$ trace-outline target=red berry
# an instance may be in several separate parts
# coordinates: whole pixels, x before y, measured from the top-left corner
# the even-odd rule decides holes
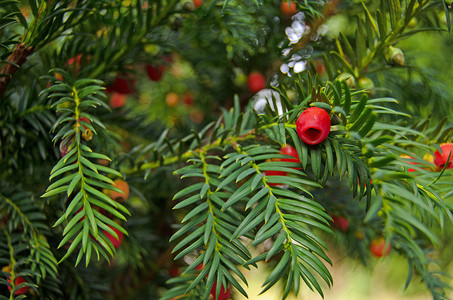
[[[281,154],[289,155],[294,157],[294,159],[286,158],[282,159],[282,161],[289,162],[300,162],[297,151],[295,148],[290,145],[285,145],[287,146],[282,147],[280,151]]]
[[[190,106],[193,104],[193,98],[191,94],[190,93],[186,93],[184,96],[183,100],[185,105]]]
[[[370,250],[373,256],[377,257],[381,257],[386,256],[391,252],[391,244],[385,245],[385,238],[381,237],[378,237],[373,240],[370,245]]]
[[[203,121],[204,117],[204,115],[203,111],[200,110],[195,108],[196,109],[192,109],[189,114],[190,119],[195,123],[199,124]]]
[[[333,225],[341,231],[344,232],[346,232],[349,227],[349,223],[347,219],[342,216],[336,215],[331,215],[331,216],[333,220]]]
[[[117,229],[112,226],[109,225],[110,228],[118,235],[118,239],[106,231],[104,229],[103,232],[107,237],[113,245],[115,249],[118,249],[120,246],[122,242],[123,238],[123,233]]]
[[[121,179],[116,179],[118,180],[115,180],[113,185],[121,190],[122,190],[123,193],[117,192],[118,191],[106,190],[109,191],[110,198],[118,202],[125,202],[128,198],[130,193],[130,189],[128,183],[125,181]]]
[[[14,295],[21,295],[27,293],[29,289],[29,287],[22,287],[14,292]],[[23,283],[26,283],[27,281],[21,276],[17,276],[15,279],[15,284],[16,288],[19,284]],[[7,281],[11,284],[11,275]],[[12,290],[10,286],[8,286],[8,289],[11,293],[11,289]]]
[[[280,151],[281,154],[289,155],[294,157],[294,159],[288,158],[279,159],[279,161],[290,162],[300,162],[297,151],[295,148],[290,145],[285,145],[287,146],[282,147]],[[264,172],[263,172],[265,176],[286,176],[287,172],[283,171],[279,171],[269,170]],[[276,183],[268,183],[269,186],[278,186],[282,184]]]
[[[434,156],[434,164],[440,168],[443,168],[447,163],[447,169],[453,168],[453,144],[451,143],[445,143],[440,145],[440,146],[442,153],[441,153],[437,150],[435,151]],[[448,160],[449,155],[450,159]]]
[[[284,15],[289,17],[297,13],[298,10],[297,9],[295,2],[291,1],[290,0],[289,4],[287,0],[283,0],[281,3],[281,11],[283,14]]]
[[[178,94],[174,93],[175,92],[171,92],[166,95],[165,100],[166,104],[170,107],[174,107],[178,105],[179,99],[179,98]]]
[[[115,78],[115,79],[113,83],[108,90],[109,91],[114,91],[118,93],[125,94],[130,94],[134,91],[135,87],[135,82],[133,79],[126,75],[120,75]]]
[[[73,57],[69,59],[68,60],[68,64],[70,65],[74,64],[74,63],[79,65],[81,64],[82,54],[81,55],[80,53],[75,56],[77,57]]]
[[[266,81],[264,77],[261,73],[257,72],[251,72],[248,77],[248,87],[251,93],[256,93],[265,88],[266,84]]]
[[[64,80],[62,79],[64,79],[62,74],[58,73],[55,73],[54,76],[57,80],[62,81]]]
[[[306,143],[310,145],[315,145],[320,143],[326,139],[329,134],[330,130],[331,122],[329,114],[325,110],[321,108],[315,107],[311,107],[304,110],[300,115],[297,120],[296,125],[297,132],[300,138]]]
[[[277,171],[267,170],[269,171],[264,171],[263,174],[265,176],[286,176],[287,174],[286,172],[282,171]],[[268,185],[271,186],[279,186],[282,185],[278,183],[274,183],[268,182]]]
[[[81,122],[83,121],[88,123],[91,124],[91,122],[88,118],[80,116],[79,119],[80,123]]]
[[[193,5],[194,3],[195,8],[197,8],[203,4],[203,0],[193,0]]]
[[[173,277],[177,277],[179,274],[179,268],[177,264],[175,263],[173,263],[168,271],[169,276]]]
[[[317,63],[315,69],[316,67],[316,72],[320,75],[322,76],[326,71],[324,64],[320,63]]]
[[[164,70],[165,69],[163,65],[159,65],[156,67],[150,64],[146,66],[146,71],[148,76],[150,80],[154,81],[158,81],[162,78]]]
[[[79,53],[74,57],[68,59],[67,64],[70,70],[71,70],[75,73],[73,74],[78,74],[81,68],[82,60],[82,54]]]
[[[229,289],[225,289],[222,284],[219,295],[216,299],[216,294],[217,282],[214,282],[214,284],[210,292],[214,299],[221,300],[226,300],[231,298],[231,294]]]
[[[126,102],[126,98],[125,94],[118,93],[114,91],[110,98],[110,106],[113,108],[119,108],[124,106]]]

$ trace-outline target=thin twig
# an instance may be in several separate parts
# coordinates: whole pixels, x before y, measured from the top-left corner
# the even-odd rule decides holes
[[[0,87],[0,98],[2,97],[9,83],[16,72],[25,62],[28,56],[32,53],[34,49],[29,46],[27,46],[23,43],[18,43],[15,47],[11,55],[7,59],[0,71]]]

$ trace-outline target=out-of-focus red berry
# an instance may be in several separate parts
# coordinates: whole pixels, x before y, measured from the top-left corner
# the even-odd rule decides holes
[[[107,87],[107,92],[115,92],[123,94],[130,94],[134,92],[135,88],[135,82],[133,78],[132,79],[130,75],[124,74],[120,74],[115,77],[113,84]]]
[[[249,90],[253,93],[257,93],[258,92],[266,87],[266,81],[264,77],[261,73],[255,71],[250,73],[247,81]]]
[[[440,153],[437,149],[434,154],[434,164],[440,168],[442,169],[446,165],[447,165],[446,169],[450,169],[453,168],[453,144],[451,143],[444,143],[440,145],[441,151]],[[449,155],[450,157],[448,161],[448,159]]]
[[[385,238],[383,237],[378,237],[373,240],[370,245],[370,250],[373,256],[380,258],[380,257],[387,256],[391,251],[391,246],[389,243],[386,247],[385,242]]]
[[[29,289],[29,287],[22,287],[14,292],[14,295],[21,295],[27,293]],[[17,276],[15,279],[15,286],[17,286],[22,283],[26,283],[27,281],[21,276]],[[7,281],[11,284],[11,275]],[[11,293],[11,289],[12,290],[10,286],[8,286],[8,289]]]
[[[163,65],[153,66],[155,65],[150,64],[146,66],[146,70],[148,78],[153,81],[158,81],[162,78],[165,68]]]
[[[193,0],[193,3],[195,7],[196,8],[200,7],[203,3],[203,0]]]
[[[113,245],[115,249],[118,249],[122,243],[123,239],[123,233],[117,229],[112,226],[109,225],[110,228],[118,235],[118,239],[106,231],[104,229],[103,232],[107,237]]]
[[[288,1],[286,0],[282,0],[281,5],[281,10],[282,14],[288,17],[290,17],[298,12],[297,7],[295,2],[291,0],[288,4]]]
[[[225,289],[222,284],[219,295],[216,299],[216,294],[217,282],[214,282],[214,284],[210,292],[214,299],[221,300],[226,300],[231,298],[231,293],[229,289]]]
[[[126,95],[121,93],[113,92],[110,97],[110,106],[113,108],[119,108],[124,106],[126,102]]]
[[[336,215],[331,215],[332,219],[333,219],[333,223],[336,228],[343,232],[346,232],[349,227],[349,223],[347,219],[342,216]]]
[[[193,104],[193,98],[191,94],[189,93],[185,93],[187,94],[184,94],[183,100],[185,105],[190,106]]]

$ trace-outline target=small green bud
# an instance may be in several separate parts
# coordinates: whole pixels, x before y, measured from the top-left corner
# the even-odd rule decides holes
[[[172,30],[177,31],[183,26],[183,19],[181,17],[177,16],[178,17],[175,17],[172,21],[170,25],[171,25]]]
[[[350,88],[355,88],[356,86],[356,82],[355,78],[352,74],[348,73],[343,73],[339,75],[337,79],[340,81],[346,81],[347,86]]]
[[[417,21],[417,20],[414,16],[409,22],[407,25],[407,27],[412,29],[416,27],[418,22]]]
[[[183,9],[189,12],[193,12],[195,10],[195,6],[194,6],[193,2],[189,1],[191,2],[185,2],[183,6]]]
[[[366,77],[362,77],[360,78],[359,79],[359,88],[367,90],[371,96],[374,96],[375,94],[375,87],[373,82],[370,78]]]
[[[385,58],[388,63],[394,65],[400,66],[404,66],[405,62],[405,58],[404,54],[401,49],[391,46],[389,46],[385,54]]]

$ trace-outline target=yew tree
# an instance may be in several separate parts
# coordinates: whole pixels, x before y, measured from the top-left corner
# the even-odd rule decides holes
[[[415,48],[429,36],[439,46],[449,37],[451,2],[443,0],[282,0],[72,0],[0,0],[0,267],[0,299],[225,299],[241,294],[247,296],[245,271],[264,261],[269,273],[262,287],[263,294],[278,282],[283,286],[282,299],[307,288],[321,294],[334,283],[328,267],[330,245],[338,245],[349,256],[366,265],[382,256],[395,255],[407,258],[407,286],[414,280],[422,281],[434,299],[448,299],[448,248],[445,241],[451,238],[453,199],[453,168],[451,108],[451,93],[445,86],[441,71],[433,72],[417,56]]]

